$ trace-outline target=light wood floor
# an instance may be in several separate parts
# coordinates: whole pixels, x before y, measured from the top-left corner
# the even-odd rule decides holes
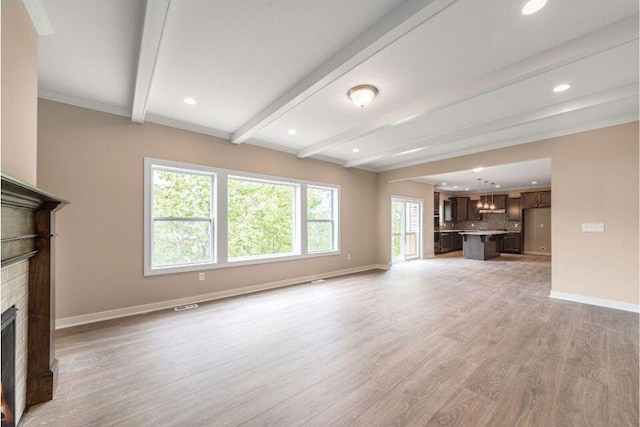
[[[237,425],[374,426],[638,426],[638,316],[631,313],[549,299],[551,263],[544,257],[505,255],[498,261],[479,262],[451,256],[402,264],[387,272],[361,274],[204,304],[197,310],[181,312],[166,311],[61,331],[57,338],[57,356],[60,361],[60,381],[54,401],[30,409],[25,426],[233,426]]]

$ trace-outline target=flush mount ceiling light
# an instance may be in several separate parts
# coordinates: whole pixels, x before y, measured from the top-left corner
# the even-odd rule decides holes
[[[350,100],[357,106],[363,108],[371,103],[378,93],[378,89],[374,86],[370,85],[358,85],[349,90],[347,94]]]
[[[357,148],[355,148],[351,151],[354,153],[358,153],[361,151]]]
[[[474,171],[472,172],[477,172],[475,173],[483,171],[483,167],[479,167],[471,169]]]
[[[535,13],[542,9],[546,4],[548,0],[529,0],[524,6],[521,11],[523,15],[530,15]]]
[[[445,186],[448,184],[445,182],[444,182],[440,185]]]
[[[532,185],[536,185],[537,183],[537,181],[532,181],[531,183]]]
[[[190,97],[187,97],[183,99],[184,103],[189,104],[187,105],[192,105],[196,104],[196,100],[194,98]]]
[[[571,86],[570,84],[564,83],[557,86],[553,89],[553,92],[557,93],[562,92],[568,90]]]
[[[294,129],[289,129],[288,132],[288,134],[293,135],[297,133],[298,132]]]

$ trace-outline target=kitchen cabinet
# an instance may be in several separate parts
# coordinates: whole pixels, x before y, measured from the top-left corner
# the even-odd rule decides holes
[[[507,197],[509,197],[505,194],[498,194],[491,196],[492,195],[486,196],[481,196],[480,199],[484,205],[485,202],[491,205],[493,198],[493,204],[495,205],[495,209],[506,209]]]
[[[452,241],[453,251],[455,251],[462,250],[463,246],[463,240],[462,235],[461,235],[457,233],[453,233]]]
[[[440,237],[440,252],[442,253],[449,252],[453,250],[453,234],[451,233],[442,233]]]
[[[521,233],[509,233],[504,235],[502,240],[502,244],[500,248],[500,252],[509,253],[514,253],[518,254],[521,253]]]
[[[508,220],[521,221],[521,198],[508,198],[507,201],[506,216]]]
[[[468,211],[467,213],[469,197],[453,197],[448,200],[450,212],[447,216],[447,201],[445,201],[445,221],[451,220],[455,221],[460,220],[467,220],[468,216]]]
[[[467,210],[468,220],[482,220],[481,215],[479,211],[480,210],[477,206],[478,202],[478,200],[469,200],[468,202],[468,206]]]
[[[541,191],[539,192],[529,192],[521,193],[521,201],[522,209],[536,208],[541,207],[551,207],[551,191]]]
[[[434,216],[439,216],[439,211],[440,197],[440,193],[438,192],[434,192]]]

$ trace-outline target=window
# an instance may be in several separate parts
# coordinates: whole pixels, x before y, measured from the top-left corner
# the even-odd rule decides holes
[[[228,256],[230,261],[287,254],[295,254],[296,250],[296,196],[298,185],[230,176],[228,180]]]
[[[309,186],[307,188],[307,231],[308,253],[331,251],[336,250],[336,214],[335,210],[336,200],[336,188]]]
[[[212,206],[214,186],[214,175],[154,166],[152,177],[152,207],[151,236],[152,268],[164,268],[179,265],[188,265],[213,262],[214,219]]]
[[[151,275],[227,267],[249,264],[339,254],[339,223],[338,219],[339,187],[293,179],[269,176],[155,159],[145,158],[145,188],[144,275]]]

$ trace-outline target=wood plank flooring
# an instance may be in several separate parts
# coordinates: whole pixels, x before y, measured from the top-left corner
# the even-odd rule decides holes
[[[394,266],[390,271],[366,273],[202,304],[197,310],[176,313],[170,310],[59,331],[55,340],[61,369],[55,400],[29,409],[26,426],[336,426],[638,426],[638,314],[549,299],[551,266],[548,257],[507,255],[485,262],[462,259],[458,253]]]

